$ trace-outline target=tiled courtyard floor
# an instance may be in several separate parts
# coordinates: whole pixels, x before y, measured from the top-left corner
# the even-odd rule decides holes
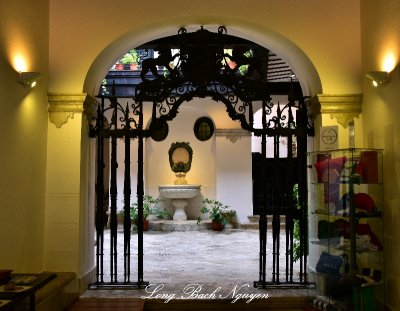
[[[216,232],[210,230],[198,231],[174,232],[149,231],[144,233],[144,281],[148,281],[152,285],[145,290],[89,290],[84,293],[83,297],[143,297],[150,296],[155,289],[160,293],[167,295],[178,296],[187,291],[197,290],[204,294],[216,291],[218,295],[229,296],[234,290],[246,293],[267,293],[275,296],[306,295],[310,292],[304,289],[296,290],[257,289],[253,287],[253,282],[258,280],[259,266],[259,235],[258,230],[242,230],[233,229]],[[137,253],[137,234],[133,233],[131,237],[131,263],[132,281],[136,281]],[[123,236],[122,231],[118,236],[118,253],[123,254]],[[105,281],[109,272],[109,253],[104,256],[105,273]],[[267,282],[272,277],[272,261],[268,261],[267,266],[267,271],[271,271],[267,276]],[[272,238],[268,237],[267,252],[271,256],[272,248]],[[284,237],[282,235],[281,244],[281,251],[284,256]],[[123,255],[118,262],[119,269],[123,269]],[[105,235],[105,245],[109,245],[109,231]],[[281,267],[284,268],[284,257],[282,255]],[[298,279],[298,268],[293,279]]]

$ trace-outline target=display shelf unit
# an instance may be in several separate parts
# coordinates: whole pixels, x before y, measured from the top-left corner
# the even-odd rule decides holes
[[[383,219],[383,185],[382,181],[383,149],[350,148],[334,150],[312,152],[308,153],[308,174],[309,206],[308,221],[309,225],[308,236],[309,243],[308,248],[308,278],[311,283],[315,283],[317,291],[317,297],[313,302],[315,308],[323,310],[379,310],[380,306],[384,304],[384,292]]]

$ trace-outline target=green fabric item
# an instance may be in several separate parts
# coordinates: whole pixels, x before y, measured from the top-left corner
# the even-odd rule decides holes
[[[369,287],[363,287],[355,286],[353,289],[353,303],[354,311],[374,311],[375,309],[375,301],[374,288],[373,286]]]

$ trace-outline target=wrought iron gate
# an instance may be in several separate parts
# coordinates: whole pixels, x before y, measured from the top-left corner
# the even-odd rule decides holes
[[[91,121],[90,136],[97,139],[96,210],[96,254],[97,278],[94,287],[145,287],[148,283],[143,280],[143,198],[144,194],[143,171],[143,140],[152,136],[163,123],[174,119],[181,104],[195,97],[207,98],[224,103],[231,119],[240,122],[242,128],[261,138],[261,174],[254,200],[260,217],[259,279],[253,283],[257,287],[306,285],[307,225],[306,200],[307,196],[306,181],[306,157],[307,136],[311,133],[306,102],[298,83],[278,84],[267,80],[269,51],[245,40],[233,44],[224,27],[220,27],[215,34],[202,28],[189,34],[183,27],[173,39],[156,41],[151,46],[157,46],[160,57],[148,59],[142,63],[141,82],[131,86],[132,96],[120,96],[116,83],[107,90],[110,94],[98,96],[101,101],[96,118]],[[130,209],[132,197],[130,173],[131,160],[131,143],[137,139],[137,179],[138,229],[136,279],[131,279],[132,266]],[[117,250],[117,173],[118,165],[117,156],[118,140],[123,142],[124,158],[124,181],[123,185],[124,207],[124,227],[123,255]],[[273,243],[271,280],[267,278],[267,235],[269,214],[271,218]],[[283,214],[285,221],[285,271],[281,277],[280,220]],[[105,219],[104,202],[109,203],[110,217],[109,221],[111,236],[110,241],[105,241],[104,228]],[[282,107],[271,102],[270,95],[288,93],[288,95],[288,103]],[[152,105],[151,126],[144,128],[143,120],[143,105]],[[266,137],[274,138],[274,157],[268,161],[266,155]],[[294,278],[294,243],[296,243],[299,256],[300,278]],[[287,141],[287,158],[283,161],[279,156],[279,141],[283,136]],[[262,127],[254,127],[254,111],[262,109]],[[118,275],[118,260],[122,255],[124,259],[123,275]],[[110,255],[106,259],[104,253],[105,243],[109,243]],[[159,73],[158,65],[164,66],[166,74]],[[233,69],[227,65],[229,59],[237,65]],[[104,267],[108,263],[110,274],[105,276]],[[298,230],[299,239],[294,241],[295,226]],[[110,163],[110,175],[103,169]],[[296,184],[299,189],[294,196],[293,188]],[[233,54],[223,52],[229,46]],[[179,51],[171,56],[171,47]],[[171,66],[172,60],[177,65]],[[109,145],[110,151],[105,152]]]
[[[305,156],[307,149],[307,136],[311,131],[308,122],[306,103],[304,98],[297,98],[289,93],[289,103],[281,108],[279,103],[276,107],[276,115],[271,117],[272,103],[263,103],[262,113],[263,127],[262,125],[261,153],[258,158],[258,173],[253,181],[253,196],[254,212],[260,215],[260,270],[259,280],[253,283],[257,287],[294,287],[307,285],[306,267],[307,251],[307,190],[306,161]],[[268,220],[272,231],[272,252],[268,258],[267,250],[267,230]],[[271,137],[273,141],[273,148],[272,157],[268,158],[266,152],[266,137]],[[280,142],[282,138],[286,138],[286,156],[280,155]],[[271,278],[267,280],[267,260],[272,261]]]

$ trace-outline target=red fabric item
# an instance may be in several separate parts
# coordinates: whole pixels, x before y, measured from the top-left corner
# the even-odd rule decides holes
[[[374,202],[373,200],[368,194],[364,193],[358,193],[354,195],[354,205],[355,209],[361,209],[366,211],[370,213],[374,213],[376,211],[376,207]],[[349,199],[349,194],[345,193],[340,200],[336,210],[340,210],[345,209],[350,207],[349,204],[350,204]]]
[[[314,165],[316,169],[318,182],[328,182],[328,180],[326,180],[326,174],[325,170],[336,170],[335,174],[336,176],[340,176],[344,164],[347,160],[347,158],[345,157],[340,157],[338,158],[328,159],[315,163]]]
[[[377,151],[363,151],[361,154],[360,160],[354,171],[355,174],[361,176],[362,180],[362,183],[377,183],[379,182],[378,177],[378,159],[377,155],[378,155]]]
[[[366,211],[370,213],[373,213],[375,210],[375,204],[373,200],[368,194],[364,193],[358,193],[354,195],[354,205],[356,209],[361,209]]]
[[[356,233],[359,235],[369,235],[370,237],[370,241],[373,245],[377,246],[379,250],[383,249],[383,247],[381,243],[378,238],[372,230],[369,224],[358,224],[357,227]]]

